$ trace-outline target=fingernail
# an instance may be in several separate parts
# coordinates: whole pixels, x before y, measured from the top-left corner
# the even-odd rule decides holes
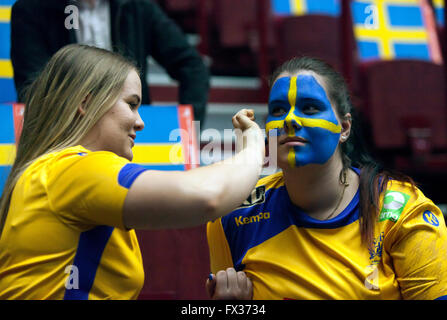
[[[213,275],[211,272],[208,277],[208,278],[211,282],[213,279]]]

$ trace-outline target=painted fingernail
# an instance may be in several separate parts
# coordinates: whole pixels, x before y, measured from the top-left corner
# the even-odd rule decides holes
[[[211,272],[208,277],[208,278],[211,282],[213,279],[213,275]]]

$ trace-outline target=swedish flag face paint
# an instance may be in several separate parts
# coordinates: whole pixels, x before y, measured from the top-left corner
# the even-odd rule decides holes
[[[320,164],[327,162],[336,150],[341,132],[341,127],[336,117],[333,109],[324,89],[312,75],[299,75],[295,77],[282,77],[275,82],[271,90],[269,100],[269,113],[266,124],[267,135],[287,136],[291,138],[284,142],[284,138],[278,139],[279,143],[289,146],[287,158],[290,167],[302,166],[313,163]]]

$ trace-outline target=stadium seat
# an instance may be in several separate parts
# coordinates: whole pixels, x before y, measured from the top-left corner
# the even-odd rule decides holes
[[[342,46],[340,12],[340,3],[336,0],[313,1],[309,0],[271,0],[271,14],[273,17],[273,28],[275,29],[276,51],[276,65],[293,57],[306,55],[319,58],[328,62],[337,69],[341,71],[342,65]]]
[[[434,22],[433,11],[427,9],[428,2],[414,0],[402,1],[387,0],[379,2],[361,0],[351,2],[352,25],[356,40],[357,54],[353,63],[357,67],[359,84],[355,93],[361,102],[360,110],[365,122],[369,125],[372,147],[387,165],[418,178],[425,183],[431,184],[430,175],[447,174],[447,159],[444,152],[447,151],[447,109],[445,76],[442,56]],[[437,200],[437,196],[432,195],[429,190],[428,195]]]
[[[293,16],[276,19],[275,24],[276,33],[277,53],[276,59],[279,64],[293,57],[306,55],[319,58],[325,60],[339,70],[341,70],[341,48],[340,25],[339,19],[336,17],[320,15],[305,15],[303,16]]]

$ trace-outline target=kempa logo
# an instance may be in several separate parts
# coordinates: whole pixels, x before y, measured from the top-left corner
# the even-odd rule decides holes
[[[262,212],[257,215],[248,217],[243,217],[242,215],[238,217],[235,217],[235,222],[237,227],[248,224],[252,223],[259,222],[262,220],[266,220],[270,218],[270,212],[268,212],[262,213]]]
[[[395,222],[398,220],[404,208],[410,197],[409,195],[400,192],[394,191],[386,191],[384,196],[383,205],[379,217],[379,222],[386,220],[389,220]]]

